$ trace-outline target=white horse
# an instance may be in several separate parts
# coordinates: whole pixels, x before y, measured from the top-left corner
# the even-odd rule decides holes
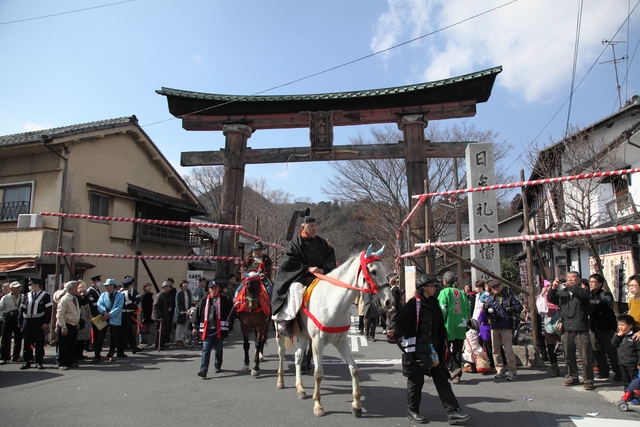
[[[347,335],[351,324],[350,309],[360,291],[372,292],[374,304],[382,310],[390,310],[392,306],[392,295],[386,279],[386,270],[379,258],[385,247],[372,254],[370,245],[367,251],[352,257],[339,267],[320,279],[313,289],[305,309],[304,304],[295,323],[294,331],[296,379],[297,394],[301,400],[307,397],[302,384],[301,367],[308,343],[311,340],[315,369],[314,374],[315,386],[313,395],[314,405],[313,414],[322,417],[325,413],[321,404],[320,391],[320,384],[323,378],[322,360],[324,347],[329,344],[333,344],[347,363],[352,377],[352,392],[353,396],[352,409],[353,415],[359,418],[362,414],[361,398],[358,367],[351,354],[350,345]],[[278,340],[279,367],[278,371],[277,388],[284,388],[283,364],[286,348],[292,346],[292,341],[281,334]]]

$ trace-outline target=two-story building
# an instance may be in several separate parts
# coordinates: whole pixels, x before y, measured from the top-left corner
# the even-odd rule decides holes
[[[640,173],[608,178],[556,183],[527,188],[527,201],[531,215],[530,226],[537,234],[561,231],[600,228],[609,226],[640,223],[636,200],[640,201]],[[530,180],[536,179],[640,167],[640,97],[635,95],[620,110],[586,127],[547,147],[539,152]],[[603,265],[604,275],[618,303],[626,302],[625,279],[638,271],[638,233],[620,233],[601,237],[594,236],[592,240],[581,238],[559,239],[540,243],[547,275],[551,277],[564,277],[568,271],[575,270],[586,278],[595,271],[595,259],[592,254],[597,250]]]
[[[55,251],[60,240],[63,251],[108,254],[135,254],[136,249],[147,255],[188,255],[199,243],[197,234],[187,227],[148,225],[139,225],[137,243],[134,224],[126,222],[65,219],[60,231],[58,218],[39,216],[40,212],[60,212],[117,217],[135,217],[184,221],[206,212],[181,177],[140,126],[135,116],[120,118],[0,137],[0,281],[37,276],[52,283],[56,266],[56,257],[42,254],[47,251]],[[118,280],[134,273],[134,260],[91,257],[87,258],[60,259],[60,271],[65,281],[74,276],[85,280],[97,274]],[[188,261],[149,261],[147,263],[158,283],[170,276],[178,281],[187,276]],[[140,266],[138,284],[150,281],[147,271]]]

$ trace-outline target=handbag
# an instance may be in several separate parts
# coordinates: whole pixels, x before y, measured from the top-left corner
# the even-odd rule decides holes
[[[9,312],[4,313],[4,322],[7,323],[16,323],[18,320],[18,316],[19,312],[18,310],[14,310]]]
[[[562,335],[564,331],[563,322],[563,320],[562,319],[558,319],[555,324],[555,330],[557,335]]]
[[[548,334],[556,334],[556,330],[555,328],[556,324],[558,321],[560,316],[559,312],[557,312],[552,316],[550,317],[545,315],[544,328],[544,332]]]
[[[560,355],[564,353],[564,348],[562,342],[558,341],[555,346],[554,348],[554,352],[556,355]]]
[[[542,296],[538,296],[536,300],[536,307],[539,313],[544,314],[548,313],[549,308],[547,302]]]

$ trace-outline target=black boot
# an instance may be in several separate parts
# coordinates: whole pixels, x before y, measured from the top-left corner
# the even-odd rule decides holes
[[[428,421],[425,417],[420,415],[418,411],[413,411],[409,410],[407,416],[408,414],[408,418],[412,421],[420,424],[424,424],[428,423]]]

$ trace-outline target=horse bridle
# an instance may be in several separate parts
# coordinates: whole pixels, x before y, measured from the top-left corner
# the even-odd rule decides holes
[[[372,262],[381,260],[379,255],[373,254],[366,258],[366,253],[367,252],[363,251],[360,256],[360,264],[357,275],[358,276],[361,270],[365,280],[365,283],[369,286],[369,290],[364,290],[364,292],[368,292],[372,294],[371,300],[374,305],[379,312],[382,313],[386,311],[383,307],[378,294],[380,290],[391,286],[387,283],[380,285],[376,285],[371,276],[368,269],[368,264],[372,263]]]

